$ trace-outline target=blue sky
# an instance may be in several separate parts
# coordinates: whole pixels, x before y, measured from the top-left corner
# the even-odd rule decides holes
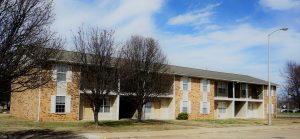
[[[141,35],[154,38],[158,40],[168,58],[170,64],[189,67],[250,75],[263,79],[267,79],[267,35],[274,30],[284,27],[290,28],[287,32],[278,32],[271,37],[271,80],[281,85],[284,81],[281,75],[284,65],[287,60],[292,60],[300,63],[300,0],[193,0],[54,0],[55,5],[54,10],[56,15],[56,19],[52,27],[61,36],[66,38],[67,42],[66,46],[69,50],[73,50],[72,35],[80,25],[97,26],[104,29],[114,29],[118,48],[127,39],[132,35]]]

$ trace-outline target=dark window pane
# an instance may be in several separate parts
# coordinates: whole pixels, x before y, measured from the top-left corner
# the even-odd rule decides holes
[[[56,96],[56,103],[55,112],[58,113],[64,113],[65,111],[65,96]]]
[[[66,73],[57,73],[57,81],[66,81]]]

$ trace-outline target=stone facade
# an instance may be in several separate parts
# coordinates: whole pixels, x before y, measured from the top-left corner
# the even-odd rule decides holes
[[[269,103],[268,98],[268,88],[265,84],[264,87],[263,91],[264,97],[264,112],[265,118],[268,118],[268,101]],[[271,98],[272,98],[271,104],[272,102],[273,106],[273,110],[274,112],[272,113],[272,117],[275,118],[276,118],[277,114],[277,108],[276,110],[277,106],[277,100],[275,99],[277,99],[276,95],[277,97],[276,89],[272,88],[272,92],[273,94]]]
[[[27,90],[23,92],[12,92],[11,97],[11,107],[10,111],[11,115],[16,117],[21,118],[33,120],[37,120],[38,102],[38,89],[33,89],[35,90]]]
[[[71,109],[70,113],[64,113],[66,114],[58,113],[51,113],[51,95],[56,95],[56,88],[57,82],[55,81],[50,81],[49,83],[42,87],[41,104],[41,110],[40,115],[41,113],[40,120],[43,121],[66,121],[79,120],[79,105],[80,97],[79,88],[79,84],[80,68],[75,66],[71,66],[72,74],[72,80],[71,82],[67,82],[67,94],[65,95],[70,95],[71,97]]]
[[[190,101],[191,105],[189,116],[189,119],[212,119],[215,117],[215,113],[214,92],[214,81],[212,80],[210,80],[210,91],[208,94],[207,102],[208,101],[210,105],[210,110],[209,114],[201,114],[200,111],[200,101],[202,100],[203,96],[203,92],[201,91],[200,84],[201,79],[199,78],[191,78],[191,87],[189,91],[188,92],[188,100]],[[183,99],[183,91],[181,88],[181,77],[179,76],[175,76],[175,96],[176,100],[175,112],[176,118],[180,111],[180,104]]]
[[[38,120],[38,104],[39,90],[40,92],[40,121],[61,121],[88,120],[92,120],[92,110],[86,101],[80,99],[79,81],[80,79],[80,68],[75,65],[69,65],[72,72],[72,80],[67,83],[66,95],[71,96],[71,108],[69,113],[55,113],[51,112],[51,96],[57,94],[57,81],[51,81],[39,89],[29,90],[22,92],[13,92],[11,96],[11,115],[16,117],[34,120]],[[217,80],[208,79],[210,88],[207,94],[207,101],[209,104],[209,114],[204,114],[200,113],[201,102],[204,96],[203,95],[201,83],[202,78],[190,77],[189,84],[190,88],[188,89],[187,96],[189,103],[189,119],[213,119],[217,118],[216,105],[215,94],[217,89],[216,84]],[[157,101],[153,103],[152,107],[153,111],[149,117],[151,119],[174,119],[180,112],[180,108],[184,95],[181,85],[181,76],[175,75],[174,88],[174,96],[167,98],[161,98]],[[117,120],[119,115],[119,101],[118,97],[114,96],[113,95],[112,100],[111,114],[100,115],[99,119],[103,118],[103,120]],[[267,87],[265,84],[263,90],[263,100],[257,100],[265,108],[260,110],[264,112],[264,118],[267,118],[267,106],[268,102]],[[274,88],[272,99],[274,113],[272,117],[276,117],[276,89]],[[235,104],[234,100],[229,100],[233,105]],[[249,100],[245,101],[247,106]],[[47,70],[52,70],[52,68],[48,68]],[[234,110],[232,116],[232,118],[234,117]],[[247,117],[247,115],[243,117]]]
[[[80,97],[79,88],[79,82],[80,68],[78,67],[69,65],[72,72],[72,81],[67,83],[67,94],[65,95],[70,95],[71,97],[71,108],[70,113],[51,113],[51,95],[56,95],[56,88],[57,82],[55,81],[51,81],[44,85],[40,87],[40,121],[66,121],[79,120],[79,95]],[[11,98],[11,115],[17,117],[35,120],[38,120],[38,89],[33,89],[35,90],[27,90],[23,92],[13,92]],[[44,70],[52,70],[52,68],[48,68]]]

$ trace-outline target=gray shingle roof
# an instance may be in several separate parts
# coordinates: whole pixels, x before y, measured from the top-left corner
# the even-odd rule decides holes
[[[215,71],[206,70],[193,68],[183,67],[178,66],[170,65],[171,72],[172,74],[185,76],[194,77],[204,78],[211,79],[229,81],[239,82],[257,84],[268,85],[268,82],[257,78],[246,75],[236,74],[232,73],[228,73]],[[50,60],[67,62],[72,63],[79,63],[74,57],[76,52],[70,51],[61,51],[61,57],[58,59],[50,59]],[[272,85],[277,86],[277,84],[273,83],[272,84]]]
[[[171,65],[171,70],[174,74],[179,75],[187,76],[204,78],[211,79],[221,80],[228,81],[240,82],[258,84],[267,85],[268,83],[267,81],[263,80],[253,77],[246,75],[237,74],[221,72],[205,70],[201,69],[190,68],[177,66]],[[272,83],[272,85],[278,85],[276,84]]]

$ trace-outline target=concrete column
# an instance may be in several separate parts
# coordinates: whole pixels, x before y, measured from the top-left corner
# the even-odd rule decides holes
[[[248,84],[247,83],[245,84],[246,88],[246,99],[248,99]]]
[[[120,101],[120,95],[117,95],[115,102],[116,104],[116,114],[115,117],[116,115],[116,120],[119,120],[119,115]]]
[[[235,82],[233,82],[233,100],[235,97]]]
[[[232,103],[233,107],[232,118],[235,118],[235,100],[233,100]]]
[[[264,93],[265,95],[264,85],[262,85],[262,92],[263,96],[262,94],[263,98],[262,96],[263,104],[262,102],[263,107],[263,111],[262,109],[263,113],[262,111],[263,117],[264,119],[265,117],[265,106]]]
[[[172,118],[175,119],[176,119],[176,83],[175,76],[174,74],[173,81],[173,95],[171,103],[172,107],[173,105],[172,110],[172,116],[173,114]]]
[[[246,118],[248,118],[248,101],[246,101],[245,105],[246,103]]]

